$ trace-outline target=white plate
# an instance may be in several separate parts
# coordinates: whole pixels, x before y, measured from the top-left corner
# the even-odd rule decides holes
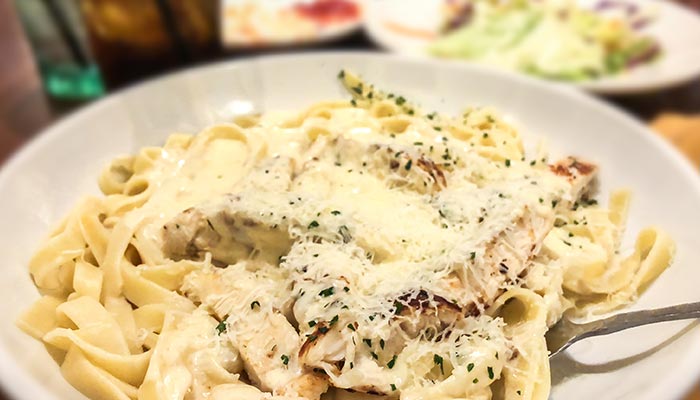
[[[646,92],[677,85],[691,80],[700,75],[700,17],[698,13],[676,4],[669,0],[622,0],[622,1],[648,7],[657,13],[656,18],[644,31],[657,39],[663,49],[663,56],[658,60],[650,64],[640,66],[622,74],[584,82],[575,82],[571,84],[591,91],[604,94],[628,94]],[[436,34],[441,23],[440,5],[446,0],[375,0],[367,3],[365,24],[367,32],[377,44],[390,51],[422,57],[431,57],[425,49],[432,40],[395,32],[386,25],[392,23],[416,29],[428,33]],[[582,3],[597,3],[599,0],[581,0]],[[461,63],[466,61],[449,61]]]
[[[221,18],[220,25],[223,46],[228,49],[251,49],[314,44],[329,42],[350,35],[361,27],[364,19],[365,7],[365,0],[346,0],[358,7],[358,15],[354,18],[329,24],[316,23],[310,20],[315,26],[314,32],[299,32],[295,33],[291,26],[281,30],[282,36],[265,37],[264,33],[259,39],[242,38],[241,34],[232,29],[232,20],[226,16],[228,10],[232,10],[246,5],[255,7],[260,10],[265,10],[273,15],[283,10],[288,10],[295,5],[304,2],[299,0],[268,0],[256,4],[257,0],[223,0],[221,4]],[[273,20],[266,20],[253,25],[260,28],[261,33],[269,31],[268,26],[280,23]]]
[[[298,108],[329,98],[347,97],[335,78],[341,67],[357,71],[379,86],[413,99],[428,109],[456,112],[467,105],[493,105],[507,115],[529,140],[545,136],[557,154],[578,154],[601,164],[602,191],[628,185],[635,193],[625,247],[631,245],[634,233],[647,224],[658,224],[668,231],[679,244],[675,263],[650,289],[633,308],[660,306],[700,300],[697,285],[700,280],[700,234],[700,177],[674,149],[637,122],[614,109],[575,90],[524,77],[467,65],[454,65],[402,57],[360,53],[334,53],[319,55],[285,56],[220,64],[168,76],[108,97],[53,126],[8,162],[0,174],[0,251],[3,268],[0,332],[0,383],[19,400],[80,399],[80,395],[64,381],[42,345],[22,333],[13,325],[17,315],[38,297],[27,272],[27,261],[49,229],[84,193],[97,193],[96,178],[107,161],[118,155],[133,152],[143,146],[162,144],[168,134],[175,131],[194,132],[209,124],[229,120],[235,113]],[[691,329],[677,336],[689,323],[679,322],[646,327],[579,344],[569,353],[578,363],[565,359],[555,364],[553,399],[570,400],[607,399],[654,400],[679,398],[700,375],[700,329]]]

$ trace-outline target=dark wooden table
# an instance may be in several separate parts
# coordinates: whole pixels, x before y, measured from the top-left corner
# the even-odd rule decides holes
[[[51,102],[45,97],[31,56],[31,52],[24,38],[11,3],[6,0],[0,0],[0,164],[35,135],[57,119],[80,106]],[[700,155],[700,79],[680,87],[637,96],[606,98],[644,121],[650,122],[663,113],[696,114],[695,125],[682,123],[676,124],[676,120],[665,120],[655,126],[678,145],[680,150],[692,155]],[[332,45],[335,48],[375,49],[362,33]],[[700,400],[700,387],[697,387],[685,400]],[[685,0],[683,2],[700,10],[700,0]],[[697,156],[696,163],[700,163],[700,156]],[[326,46],[318,49],[330,48]]]

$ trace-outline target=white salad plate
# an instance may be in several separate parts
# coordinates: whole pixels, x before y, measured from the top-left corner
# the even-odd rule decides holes
[[[577,90],[514,74],[467,64],[447,64],[424,59],[366,53],[327,53],[263,58],[223,63],[180,72],[119,92],[89,106],[49,128],[7,162],[0,172],[0,248],[3,270],[0,288],[4,300],[0,304],[0,384],[15,400],[68,400],[85,398],[63,380],[58,368],[41,344],[21,332],[13,321],[39,296],[27,272],[27,262],[51,227],[85,194],[98,194],[97,175],[110,159],[150,145],[160,145],[171,132],[195,133],[208,125],[231,120],[234,115],[272,110],[297,110],[320,100],[350,98],[335,78],[341,68],[355,71],[377,86],[403,96],[431,111],[457,112],[468,106],[488,105],[496,108],[516,126],[530,145],[546,138],[553,157],[574,154],[594,161],[601,166],[600,202],[604,203],[610,188],[629,187],[634,193],[623,250],[630,250],[637,232],[646,225],[658,225],[671,234],[678,246],[674,263],[631,308],[640,309],[700,300],[697,284],[700,280],[700,234],[700,177],[677,151],[633,118]],[[685,321],[644,327],[579,343],[552,364],[553,385],[552,400],[651,400],[680,398],[700,376],[700,330],[696,324]]]
[[[593,80],[569,83],[584,89],[601,94],[630,94],[647,92],[679,85],[700,76],[700,14],[668,0],[621,0],[617,3],[626,3],[647,9],[653,17],[651,22],[640,32],[651,36],[658,41],[663,52],[660,58],[649,63],[638,66],[620,74]],[[441,24],[441,6],[446,0],[375,0],[367,3],[365,25],[369,36],[380,46],[390,51],[420,57],[434,57],[428,53],[427,48],[433,40],[426,35],[437,35]],[[577,0],[583,6],[593,6],[601,0]],[[466,65],[466,60],[449,61]],[[396,30],[396,26],[407,29]]]

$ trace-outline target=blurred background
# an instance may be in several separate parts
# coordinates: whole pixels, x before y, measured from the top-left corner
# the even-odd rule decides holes
[[[348,0],[268,0],[276,5],[273,10],[256,7],[267,0],[0,0],[0,165],[33,136],[58,119],[114,91],[158,75],[196,65],[280,52],[346,50],[383,51],[363,29],[364,17],[361,2]],[[696,165],[700,167],[700,78],[676,86],[633,95],[604,96],[604,100],[615,104],[650,125],[655,132],[667,138]],[[700,0],[676,0],[694,13],[700,13]],[[462,8],[450,23],[461,23],[468,17],[467,8]],[[700,387],[688,396],[688,400],[700,400]],[[460,2],[445,0],[452,5]]]
[[[382,51],[363,30],[363,8],[360,0],[267,0],[263,1],[229,0],[0,0],[0,145],[0,163],[36,133],[57,119],[113,91],[160,74],[199,64],[269,53],[297,51],[358,50]],[[699,166],[700,158],[700,79],[677,86],[636,95],[610,96],[606,98],[646,122],[672,141]],[[700,0],[676,0],[688,8],[700,13]],[[458,8],[450,24],[464,22],[468,8]],[[460,0],[445,0],[454,9]]]

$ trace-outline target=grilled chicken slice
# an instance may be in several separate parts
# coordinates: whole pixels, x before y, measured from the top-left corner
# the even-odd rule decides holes
[[[287,196],[279,195],[288,191],[294,172],[294,162],[288,158],[272,158],[251,172],[242,183],[238,193],[228,195],[223,199],[183,211],[163,227],[163,249],[166,256],[175,260],[187,259],[202,260],[206,253],[211,253],[213,261],[218,265],[228,265],[247,258],[252,255],[275,264],[280,256],[287,253],[292,243],[288,233],[288,221],[281,215],[275,215],[268,211],[281,203],[287,204]]]
[[[260,264],[240,263],[224,269],[204,270],[194,272],[188,276],[182,290],[188,297],[211,309],[220,320],[225,321],[222,335],[226,335],[242,358],[245,371],[250,379],[257,387],[275,394],[292,398],[296,396],[312,400],[316,400],[327,390],[328,384],[326,378],[309,371],[299,362],[298,357],[301,345],[301,340],[294,326],[284,315],[285,308],[290,308],[289,299],[293,297],[286,286],[278,268]]]

